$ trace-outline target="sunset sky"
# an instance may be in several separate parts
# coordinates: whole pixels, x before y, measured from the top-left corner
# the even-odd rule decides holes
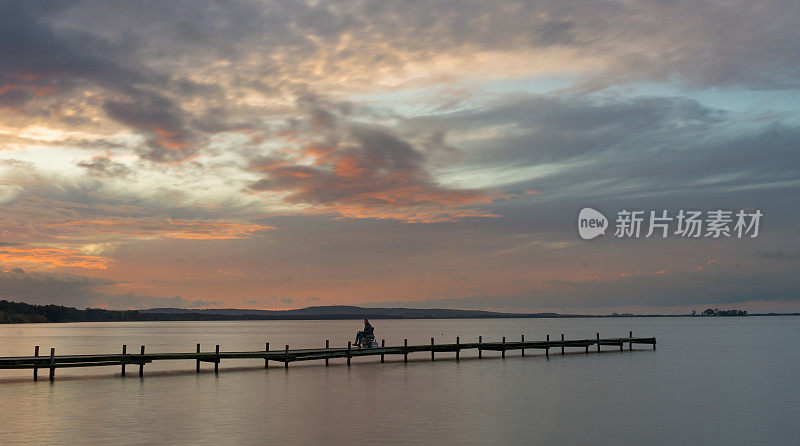
[[[400,306],[581,313],[620,311],[670,313],[710,307],[800,312],[800,1],[431,1],[190,1],[0,1],[0,299],[119,309],[163,307],[288,309],[316,305]],[[617,239],[611,234],[588,242],[577,237],[576,217],[586,205],[613,218],[619,210],[758,209],[763,213],[759,237]]]

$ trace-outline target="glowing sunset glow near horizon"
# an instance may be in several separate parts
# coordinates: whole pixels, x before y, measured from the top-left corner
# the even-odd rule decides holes
[[[463,1],[397,2],[239,1],[201,2],[0,2],[0,300],[118,309],[163,307],[288,309],[320,304],[478,309],[518,312],[623,312],[672,313],[716,307],[762,312],[800,311],[800,107],[800,5],[778,1],[718,1],[679,3],[655,1]],[[619,210],[760,210],[764,215],[756,238],[614,238],[612,230],[592,241],[579,239],[575,219],[584,206],[600,210],[612,219]]]

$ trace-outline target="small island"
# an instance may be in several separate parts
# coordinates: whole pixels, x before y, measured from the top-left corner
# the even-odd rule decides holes
[[[746,316],[748,315],[747,311],[732,309],[728,310],[712,309],[708,308],[698,315],[704,317],[718,317],[741,316]],[[692,316],[697,316],[693,310]]]

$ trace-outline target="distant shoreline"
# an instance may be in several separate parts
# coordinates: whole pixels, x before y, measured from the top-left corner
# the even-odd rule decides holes
[[[669,318],[673,317],[704,318],[720,317],[724,318],[762,316],[800,316],[800,313],[763,313],[759,314],[706,316],[686,314],[625,314],[596,315],[545,313],[504,313],[474,310],[434,309],[388,308],[369,308],[349,306],[321,306],[290,310],[208,309],[188,309],[166,308],[143,310],[128,310],[120,311],[89,308],[84,310],[56,305],[36,305],[0,300],[0,323],[6,324],[23,323],[111,322],[197,321],[278,320],[357,320],[366,318],[375,319],[484,319],[559,318],[605,318],[656,317]]]

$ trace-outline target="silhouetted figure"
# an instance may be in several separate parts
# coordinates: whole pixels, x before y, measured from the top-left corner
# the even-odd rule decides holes
[[[367,338],[372,336],[374,332],[373,326],[369,323],[368,319],[364,319],[364,330],[358,332],[356,337],[355,344],[357,346],[361,346],[361,343]]]

